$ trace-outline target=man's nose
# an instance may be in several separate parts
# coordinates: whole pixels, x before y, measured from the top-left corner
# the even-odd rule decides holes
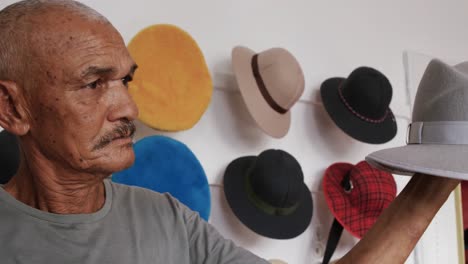
[[[113,86],[115,87],[108,91],[112,93],[111,100],[112,107],[109,113],[108,117],[109,121],[116,121],[121,119],[126,118],[131,121],[136,119],[138,116],[138,109],[129,92],[127,87],[122,84]]]

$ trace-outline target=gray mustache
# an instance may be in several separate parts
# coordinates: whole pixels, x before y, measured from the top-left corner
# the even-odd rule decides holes
[[[93,151],[102,149],[103,148],[112,142],[114,139],[124,137],[133,137],[134,134],[136,130],[136,127],[133,122],[126,120],[128,121],[122,121],[122,123],[111,131],[105,134],[93,148]]]

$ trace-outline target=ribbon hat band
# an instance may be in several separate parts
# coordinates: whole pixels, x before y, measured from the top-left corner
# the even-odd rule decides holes
[[[277,207],[270,204],[266,201],[265,201],[257,195],[253,189],[253,188],[250,181],[250,174],[247,174],[245,181],[245,184],[247,196],[250,202],[257,208],[263,212],[269,215],[283,216],[287,216],[290,215],[296,211],[296,210],[300,205],[299,201],[293,205],[289,207]]]
[[[434,122],[413,122],[408,125],[407,136],[407,144],[425,144],[448,145],[468,145],[468,121],[436,121]]]
[[[273,98],[266,87],[266,86],[261,75],[258,63],[258,54],[257,54],[252,57],[252,58],[251,62],[253,74],[255,78],[258,87],[261,93],[265,100],[269,105],[269,106],[277,112],[281,114],[284,114],[288,112],[288,109],[286,109],[280,106]]]

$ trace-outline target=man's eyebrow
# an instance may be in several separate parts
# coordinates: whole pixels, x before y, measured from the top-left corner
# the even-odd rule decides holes
[[[81,78],[85,79],[86,78],[92,76],[96,76],[111,75],[116,73],[117,69],[113,67],[105,67],[91,66],[84,70],[81,74]],[[133,75],[139,65],[133,64],[130,69],[128,74]]]
[[[96,75],[100,76],[105,75],[110,75],[116,72],[116,69],[112,67],[105,67],[91,66],[89,67],[81,73],[81,78],[86,78],[90,76],[96,76]]]

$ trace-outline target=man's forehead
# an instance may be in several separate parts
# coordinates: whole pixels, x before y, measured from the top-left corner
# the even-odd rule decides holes
[[[120,44],[123,42],[121,37],[117,30],[109,23],[100,21],[91,21],[79,16],[74,16],[66,18],[61,17],[56,20],[53,16],[52,21],[44,21],[40,22],[41,26],[37,29],[34,35],[35,39],[39,41],[43,39],[50,41],[56,41],[54,46],[67,45],[72,45],[74,44],[82,46],[88,42],[94,42],[101,41],[112,42]]]
[[[80,71],[78,74],[90,67],[103,68],[113,65],[114,68],[122,67],[127,68],[134,64],[130,56],[123,40],[118,32],[109,24],[103,24],[98,22],[88,21],[72,20],[65,25],[59,26],[49,32],[43,32],[43,39],[36,43],[42,42],[43,48],[43,55],[52,63],[61,64],[64,69],[71,69],[75,71]]]
[[[33,44],[37,42],[40,46],[43,40],[54,43],[53,47],[65,44],[69,45],[74,43],[73,39],[90,37],[104,34],[107,39],[112,39],[117,42],[121,39],[120,35],[109,21],[95,11],[87,7],[78,7],[71,5],[49,4],[45,4],[36,10],[24,15],[21,21],[21,26],[30,37]],[[76,3],[71,1],[70,3]]]

